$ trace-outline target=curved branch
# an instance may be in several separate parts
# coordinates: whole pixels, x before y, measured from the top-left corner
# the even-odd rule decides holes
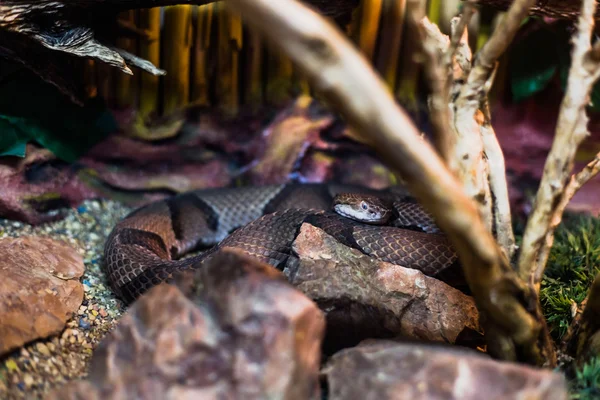
[[[227,4],[240,14],[250,27],[259,31],[286,53],[312,80],[315,88],[331,101],[357,131],[373,140],[380,155],[402,174],[412,192],[435,218],[455,246],[462,261],[466,276],[480,310],[483,314],[491,350],[496,350],[496,355],[508,359],[521,359],[535,364],[556,363],[553,351],[548,345],[547,335],[535,310],[530,311],[529,306],[537,301],[519,281],[479,215],[476,205],[464,192],[461,186],[431,146],[420,139],[418,131],[404,111],[398,107],[382,80],[375,74],[365,58],[360,55],[343,34],[320,16],[294,0],[227,0]]]
[[[553,221],[562,216],[561,201],[567,182],[573,168],[577,149],[589,133],[587,129],[588,118],[584,108],[589,104],[592,87],[600,76],[600,62],[596,58],[591,42],[597,0],[584,0],[578,24],[578,31],[573,38],[572,60],[565,94],[561,104],[553,143],[545,164],[543,176],[536,197],[534,208],[525,229],[518,266],[518,270],[522,279],[528,281],[538,290],[553,240]]]
[[[580,0],[537,0],[535,5],[532,6],[530,10],[530,14],[554,18],[576,20],[580,13],[582,1]],[[511,0],[463,0],[463,1],[494,7],[500,10],[507,10],[513,1]],[[600,12],[596,12],[595,17],[596,20],[600,19]]]

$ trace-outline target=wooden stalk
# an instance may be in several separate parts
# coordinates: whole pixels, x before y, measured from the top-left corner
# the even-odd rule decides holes
[[[163,113],[167,115],[174,113],[186,105],[189,101],[190,83],[190,63],[192,8],[188,5],[173,6],[165,7],[164,12],[164,16],[162,64],[168,75],[164,76]]]
[[[160,61],[160,22],[161,8],[153,8],[140,10],[139,28],[145,30],[147,34],[147,38],[140,40],[139,51],[140,57],[152,62],[155,66],[159,67]],[[159,77],[151,74],[143,73],[140,76],[139,118],[144,122],[149,116],[158,114],[159,110]]]
[[[398,64],[403,35],[406,12],[406,0],[384,0],[382,7],[382,24],[380,44],[375,65],[385,80],[390,90],[393,91],[396,86],[396,82],[398,74]]]
[[[200,105],[209,105],[209,79],[208,70],[210,51],[211,34],[214,3],[196,7],[196,14],[193,51],[193,58],[194,62],[192,68],[193,75],[191,93],[191,102]]]

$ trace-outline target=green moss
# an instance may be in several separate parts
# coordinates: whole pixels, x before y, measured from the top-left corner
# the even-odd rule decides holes
[[[585,400],[597,399],[600,398],[600,358],[597,357],[593,358],[580,369],[576,370],[575,377],[570,383],[570,399]]]
[[[541,302],[554,340],[559,340],[564,336],[571,321],[571,308],[574,303],[579,304],[583,301],[594,278],[600,271],[600,219],[582,215],[574,216],[566,216],[556,232],[554,244],[548,262],[548,266],[541,286]]]

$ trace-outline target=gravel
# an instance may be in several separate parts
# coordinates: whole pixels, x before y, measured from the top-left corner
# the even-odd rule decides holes
[[[84,287],[84,302],[68,322],[61,335],[32,343],[0,359],[0,399],[41,399],[50,390],[68,381],[85,377],[88,364],[93,350],[103,338],[116,324],[123,311],[123,304],[111,293],[101,268],[104,242],[115,224],[131,210],[118,202],[105,200],[84,201],[78,208],[69,210],[65,219],[56,222],[34,227],[18,222],[0,219],[0,238],[32,235],[49,237],[63,240],[77,249],[84,258],[85,270],[82,280]]]

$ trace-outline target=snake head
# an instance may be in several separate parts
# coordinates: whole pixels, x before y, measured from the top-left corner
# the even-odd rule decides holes
[[[335,212],[342,216],[364,223],[380,225],[386,224],[391,219],[393,207],[388,201],[373,195],[349,193],[340,193],[335,196],[333,200],[333,207]]]

